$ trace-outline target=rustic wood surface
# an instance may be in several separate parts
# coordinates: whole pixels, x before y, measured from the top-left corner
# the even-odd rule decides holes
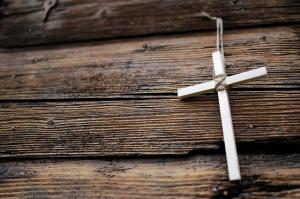
[[[181,101],[172,96],[168,99],[115,100],[111,101],[78,101],[56,102],[1,102],[0,107],[0,157],[48,157],[93,156],[171,154],[185,154],[193,150],[223,148],[221,124],[217,98],[216,94],[202,96],[189,101]],[[300,136],[300,113],[299,109],[300,103],[300,93],[296,91],[230,91],[230,100],[237,143],[282,143],[299,144]]]
[[[0,198],[204,198],[300,198],[300,48],[300,4],[299,0],[230,0],[192,0],[188,1],[174,0],[85,0],[59,0],[58,4],[50,13],[47,22],[43,22],[43,0],[0,0]],[[223,18],[225,27],[224,47],[228,76],[264,66],[268,69],[268,78],[241,85],[229,92],[235,133],[241,169],[242,181],[238,183],[229,183],[228,178],[217,95],[209,94],[185,101],[176,100],[176,88],[198,84],[212,79],[212,53],[215,49],[215,23],[201,16],[201,10]],[[203,32],[198,30],[212,30]]]
[[[247,0],[240,1],[236,0],[191,0],[187,1],[177,0],[166,0],[162,1],[156,0],[101,0],[97,1],[93,0],[60,0],[58,4],[50,13],[47,22],[43,23],[43,1],[37,0],[3,0],[1,5],[0,32],[0,46],[16,46],[37,44],[56,43],[87,40],[103,38],[126,36],[190,31],[208,29],[215,29],[215,23],[201,16],[201,11],[205,11],[214,16],[223,17],[226,28],[231,28],[272,24],[295,23],[300,21],[300,2],[297,0],[261,0],[259,1]]]
[[[286,155],[240,155],[243,180],[239,183],[230,183],[227,178],[226,161],[223,154],[221,155],[199,155],[188,158],[147,159],[97,160],[37,160],[15,161],[2,162],[0,168],[1,175],[0,194],[0,198],[64,198],[68,199],[79,198],[217,198],[255,198],[259,199],[266,198],[299,198],[300,194],[300,154]]]
[[[77,44],[47,47],[25,48],[5,50],[0,51],[0,93],[1,99],[13,100],[28,99],[104,98],[127,97],[136,98],[149,97],[153,94],[175,94],[177,88],[197,84],[212,79],[213,66],[211,53],[215,50],[215,32],[181,35],[165,36],[104,42],[97,42],[78,45]],[[300,26],[264,28],[225,31],[225,55],[228,75],[235,74],[263,66],[268,68],[269,77],[264,79],[239,86],[241,88],[262,89],[281,88],[298,89],[300,84],[300,57],[299,34]]]

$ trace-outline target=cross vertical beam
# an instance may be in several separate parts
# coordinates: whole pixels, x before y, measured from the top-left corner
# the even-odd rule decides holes
[[[241,179],[238,158],[237,153],[234,133],[231,114],[230,106],[229,102],[228,91],[225,89],[226,90],[218,91],[218,98],[219,104],[222,123],[223,134],[225,146],[226,156],[228,168],[229,178],[232,181]],[[214,72],[215,76],[225,75],[226,74],[225,70],[224,61],[223,55],[218,51],[212,54],[213,58],[214,68]]]

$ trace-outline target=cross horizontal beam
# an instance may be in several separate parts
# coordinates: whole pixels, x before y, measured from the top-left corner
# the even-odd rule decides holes
[[[260,67],[260,68],[252,70],[238,74],[226,77],[224,81],[226,85],[231,86],[239,85],[239,84],[248,82],[263,77],[267,75],[267,71],[266,67]],[[177,90],[178,96],[181,99],[187,98],[191,97],[210,92],[214,91],[216,87],[217,83],[216,81],[212,80],[210,81],[192,86],[181,88]]]

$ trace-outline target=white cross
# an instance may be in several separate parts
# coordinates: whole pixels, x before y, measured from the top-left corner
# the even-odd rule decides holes
[[[212,53],[214,66],[214,73],[215,77],[219,77],[219,81],[217,78],[213,80],[200,84],[183,88],[177,90],[178,96],[181,99],[187,98],[212,91],[217,90],[219,102],[222,125],[225,147],[227,163],[228,166],[229,180],[233,181],[241,179],[239,165],[233,128],[230,108],[228,94],[226,87],[236,85],[256,79],[263,77],[267,75],[267,71],[265,67],[263,67],[253,70],[235,75],[230,76],[226,76],[223,54],[219,51]],[[219,85],[226,86],[222,88]]]

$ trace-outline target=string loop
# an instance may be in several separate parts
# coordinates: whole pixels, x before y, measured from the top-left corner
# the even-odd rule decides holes
[[[202,16],[206,17],[211,20],[215,20],[216,22],[216,43],[216,47],[217,51],[220,51],[224,59],[223,39],[223,21],[222,19],[218,17],[214,17],[203,11],[199,14]],[[214,71],[213,73],[213,79],[216,83],[215,87],[216,91],[222,91],[227,89],[228,87],[228,85],[224,82],[227,76],[226,72],[225,74],[217,75],[216,77]]]

